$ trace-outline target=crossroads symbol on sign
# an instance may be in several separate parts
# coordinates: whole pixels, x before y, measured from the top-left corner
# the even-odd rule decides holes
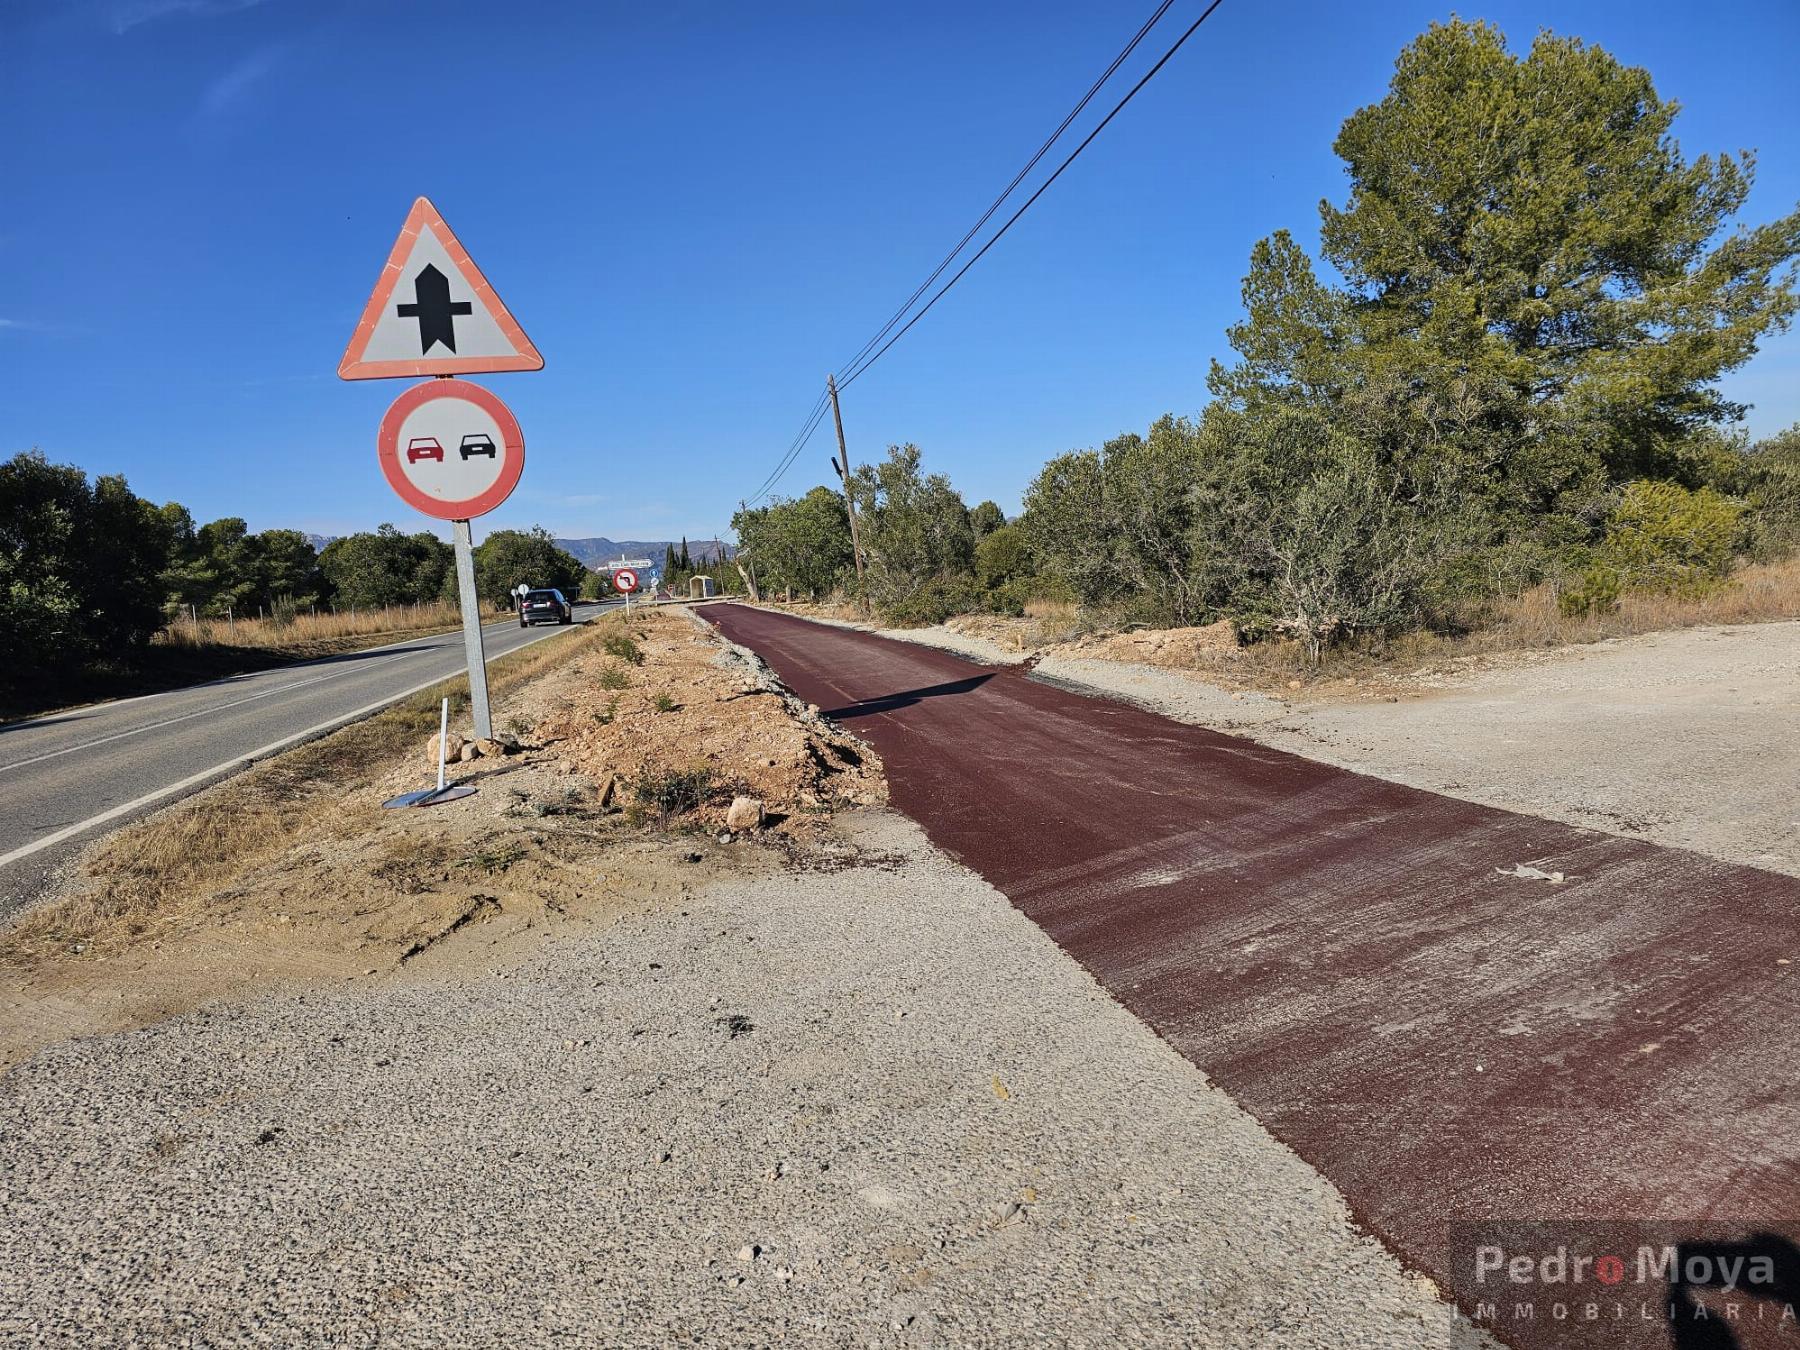
[[[440,342],[451,352],[456,352],[454,317],[471,315],[473,308],[471,301],[451,302],[449,280],[435,265],[428,263],[414,279],[415,303],[401,303],[395,309],[399,317],[417,319],[422,354],[428,353],[433,345]]]

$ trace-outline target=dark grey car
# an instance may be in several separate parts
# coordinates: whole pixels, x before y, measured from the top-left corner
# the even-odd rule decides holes
[[[523,627],[540,623],[572,624],[572,603],[556,588],[530,590],[521,597],[519,607],[519,625]]]

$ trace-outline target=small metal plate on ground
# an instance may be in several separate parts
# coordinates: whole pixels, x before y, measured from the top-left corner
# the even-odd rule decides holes
[[[411,807],[423,807],[460,799],[475,794],[478,789],[467,785],[453,785],[440,789],[435,788],[407,793],[383,802],[384,807],[391,809]]]

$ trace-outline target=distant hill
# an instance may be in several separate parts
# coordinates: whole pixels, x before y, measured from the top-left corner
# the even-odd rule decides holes
[[[557,538],[552,542],[572,554],[591,569],[603,563],[621,558],[649,558],[656,564],[662,563],[667,548],[672,546],[679,550],[681,541],[657,540],[653,541],[613,540],[603,537],[578,539]],[[711,540],[688,540],[689,555],[696,564],[714,562],[721,550],[728,561],[736,553],[732,545],[721,545]],[[316,551],[321,551],[338,537],[309,533],[304,536]]]
[[[647,558],[660,565],[671,545],[679,551],[681,541],[659,540],[648,541],[614,540],[603,537],[578,539],[559,538],[552,541],[559,547],[570,553],[591,569],[619,558]],[[696,564],[715,561],[721,549],[728,560],[736,551],[729,545],[721,545],[712,540],[690,540],[688,544],[689,555]]]

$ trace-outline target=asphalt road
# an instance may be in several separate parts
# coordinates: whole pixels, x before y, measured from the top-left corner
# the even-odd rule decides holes
[[[1800,1103],[1793,1083],[1800,988],[1800,880],[1400,786],[945,653],[734,604],[702,610],[728,637],[758,652],[791,688],[874,745],[885,761],[893,804],[919,821],[936,844],[987,878],[1140,1017],[1341,1189],[1359,1220],[1470,1309],[1494,1288],[1474,1285],[1475,1223],[1514,1225],[1487,1238],[1508,1247],[1571,1239],[1570,1221],[1609,1225],[1619,1244],[1765,1240],[1800,1277]],[[1647,1297],[1645,1320],[1607,1329],[1606,1345],[1669,1344],[1661,1310],[1677,1292],[1661,1286],[1604,1293]],[[1548,1319],[1494,1328],[1515,1345],[1561,1346],[1565,1326]],[[1521,863],[1564,876],[1560,883],[1506,873]],[[1621,1221],[1661,1221],[1662,1229],[1621,1231]]]
[[[150,696],[99,704],[0,726],[0,916],[41,895],[67,860],[97,834],[220,779],[285,745],[331,729],[466,669],[462,632],[458,631],[262,671]],[[544,626],[522,629],[511,619],[486,627],[483,641],[489,659],[570,630]],[[579,605],[578,621],[610,606]]]

